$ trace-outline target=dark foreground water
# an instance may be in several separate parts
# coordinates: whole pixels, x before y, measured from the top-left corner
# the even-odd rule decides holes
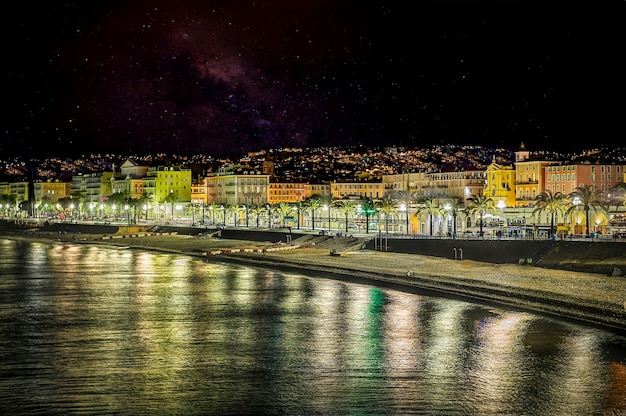
[[[626,339],[600,330],[563,323],[535,315],[303,275],[218,263],[207,263],[198,258],[85,245],[32,243],[0,239],[0,415],[25,415],[42,414],[201,415],[253,414],[314,415],[622,415],[626,413]]]

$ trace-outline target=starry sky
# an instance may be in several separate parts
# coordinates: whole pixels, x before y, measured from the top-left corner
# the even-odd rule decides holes
[[[579,151],[602,144],[607,145],[624,140],[625,2],[405,1],[275,0],[155,1],[129,0],[44,2],[24,0],[3,11],[2,133],[0,155],[69,156],[91,153],[142,154],[166,153],[229,156],[256,150],[283,147],[395,145],[417,147],[448,143],[515,148],[522,142],[531,150]]]

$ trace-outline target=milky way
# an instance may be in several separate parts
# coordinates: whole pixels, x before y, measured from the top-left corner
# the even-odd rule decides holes
[[[616,11],[579,5],[568,10],[568,20],[557,10],[539,10],[539,4],[498,6],[494,3],[424,3],[419,8],[406,2],[379,2],[289,1],[122,1],[72,5],[24,2],[7,16],[3,31],[8,60],[3,85],[3,136],[0,148],[4,153],[43,152],[61,154],[86,152],[239,154],[246,151],[287,146],[404,144],[417,146],[443,142],[516,146],[522,141],[532,145],[585,143],[625,132],[617,121],[622,111],[607,103],[623,89],[624,57],[617,47],[623,39]],[[603,15],[603,23],[593,21],[594,15]]]

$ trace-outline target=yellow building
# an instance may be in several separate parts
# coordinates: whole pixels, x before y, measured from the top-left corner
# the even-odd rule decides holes
[[[333,181],[330,185],[330,191],[333,199],[349,199],[356,200],[365,198],[380,199],[384,198],[385,194],[385,185],[381,182],[362,181],[348,182],[341,182]]]
[[[469,170],[465,171],[435,172],[425,172],[389,175],[383,175],[382,180],[385,191],[385,197],[396,198],[399,191],[406,192],[411,195],[414,201],[420,201],[433,198],[443,200],[453,198],[457,198],[467,204],[467,199],[474,195],[482,194],[485,185],[486,173],[484,170]]]
[[[36,203],[41,204],[54,204],[60,199],[69,197],[71,192],[71,182],[63,182],[50,179],[46,181],[34,181],[34,194]]]
[[[113,176],[113,172],[104,172],[102,173],[96,173],[84,174],[80,173],[72,177],[71,188],[71,195],[74,195],[84,203],[98,203],[112,194],[111,187],[111,179]]]
[[[294,182],[271,182],[269,185],[269,195],[268,202],[273,205],[283,203],[293,203],[302,201],[311,196],[311,187],[308,183]]]
[[[322,199],[327,198],[331,195],[331,185],[328,183],[317,183],[313,184],[310,184],[310,194],[306,198],[316,196],[322,198]]]
[[[529,159],[515,162],[515,207],[526,207],[534,205],[538,195],[545,191],[545,176],[547,167],[559,163],[557,162],[542,160],[533,160]]]
[[[207,193],[206,178],[198,178],[197,181],[192,182],[191,189],[191,204],[199,204],[203,206],[207,205]]]
[[[382,175],[382,181],[384,188],[385,198],[395,198],[399,192],[406,192],[408,193],[418,200],[424,199],[424,194],[428,181],[427,172],[414,172],[410,173]]]
[[[143,192],[153,195],[155,203],[174,202],[190,202],[191,198],[191,170],[177,166],[160,166],[156,168],[148,168],[147,175],[143,180]]]
[[[468,205],[468,200],[471,196],[480,194],[484,189],[486,178],[486,172],[482,170],[469,170],[467,171],[433,172],[426,175],[427,182],[423,187],[423,194],[422,199],[436,199],[443,200],[455,198]]]
[[[493,162],[487,167],[486,174],[486,178],[483,195],[492,199],[495,205],[499,206],[514,207],[516,202],[515,197],[515,171],[513,166],[506,166]]]
[[[237,205],[258,205],[268,203],[270,179],[270,175],[262,173],[256,170],[249,170],[245,167],[237,165],[226,165],[218,170],[218,172],[211,174],[204,179],[206,201],[208,204]]]

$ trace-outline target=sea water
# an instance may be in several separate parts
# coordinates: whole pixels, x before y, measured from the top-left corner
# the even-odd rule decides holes
[[[57,414],[190,415],[270,414],[291,415],[620,415],[626,412],[626,338],[601,330],[567,323],[524,312],[358,284],[322,277],[225,263],[188,256],[67,243],[45,243],[0,239],[0,414],[15,415]]]

